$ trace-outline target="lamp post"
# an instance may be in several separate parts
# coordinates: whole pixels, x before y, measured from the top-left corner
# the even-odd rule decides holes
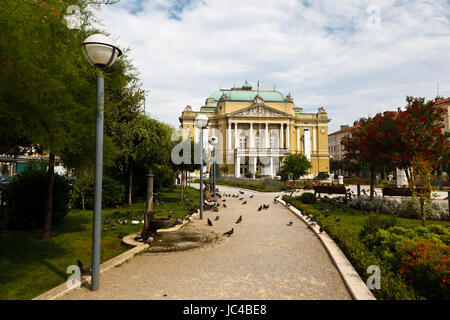
[[[107,72],[111,71],[118,57],[122,55],[122,51],[106,36],[101,34],[94,34],[85,39],[82,46],[85,54],[89,62],[98,69],[97,80],[97,104],[96,127],[96,139],[94,193],[94,211],[93,226],[92,249],[92,271],[91,290],[95,291],[99,289],[100,253],[101,245],[100,241],[101,237],[101,216],[102,182],[103,148],[103,131],[104,109],[104,81],[103,72]]]
[[[217,196],[216,195],[216,168],[215,163],[216,165],[215,150],[216,146],[218,142],[218,138],[215,136],[211,136],[209,139],[209,143],[211,144],[212,148],[213,163],[213,167],[212,174],[213,174],[211,179],[213,188],[213,197]]]
[[[203,129],[207,127],[209,120],[207,116],[203,114],[199,114],[195,119],[195,125],[199,130],[200,128],[200,219],[203,219]]]

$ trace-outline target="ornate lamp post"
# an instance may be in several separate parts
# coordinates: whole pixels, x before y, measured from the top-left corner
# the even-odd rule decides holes
[[[200,129],[200,219],[203,219],[203,150],[203,129],[207,127],[209,120],[207,116],[203,114],[201,114],[196,117],[194,124],[195,123],[196,128]]]
[[[218,142],[218,138],[215,136],[211,136],[209,139],[209,143],[211,144],[212,148],[213,163],[213,167],[212,174],[213,174],[211,178],[213,190],[213,197],[217,196],[216,195],[216,167],[215,148]]]
[[[103,131],[104,109],[104,81],[103,72],[107,72],[111,71],[118,57],[122,55],[122,51],[106,36],[101,34],[94,34],[85,39],[82,46],[85,54],[89,62],[98,69],[97,82],[97,105],[96,128],[95,174],[94,187],[94,207],[93,230],[92,255],[92,273],[91,288],[94,292],[99,289],[100,254],[101,242],[100,244],[101,234],[101,216],[102,182],[103,148]]]

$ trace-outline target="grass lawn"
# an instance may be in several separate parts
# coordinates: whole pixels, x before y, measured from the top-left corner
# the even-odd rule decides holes
[[[70,210],[60,225],[53,228],[51,238],[45,241],[41,239],[42,230],[30,231],[8,231],[0,240],[0,300],[25,299],[30,299],[66,281],[69,276],[66,272],[68,265],[76,265],[79,258],[86,265],[91,266],[92,232],[92,221],[93,211],[87,211],[85,216],[81,210]],[[138,212],[145,210],[145,203],[135,203],[131,208],[127,206],[111,209],[102,209],[102,221],[108,216],[114,223],[113,212],[118,211],[124,213],[131,211],[127,216],[127,225],[116,224],[116,230],[102,231],[101,259],[102,263],[128,250],[121,242],[119,234],[125,235],[141,231],[144,224],[132,225],[131,220],[143,220],[143,217],[137,217]],[[154,205],[156,217],[166,217],[172,210],[171,217],[183,217],[187,212],[184,205],[180,206],[179,201],[179,189],[177,186],[172,193],[168,190],[160,192],[159,197],[166,205]],[[193,205],[198,205],[199,197],[199,191],[190,187],[184,194],[185,198],[193,199]]]
[[[331,210],[330,204],[322,203],[323,204],[305,205],[306,206],[310,206],[318,210],[321,206],[331,211],[329,212],[330,216],[326,219],[334,219],[335,216],[341,219],[338,223],[350,232],[355,233],[359,233],[365,220],[368,216],[363,214],[365,210],[359,210],[353,209],[354,214],[352,215],[349,210],[344,207],[344,209],[339,209]],[[419,219],[401,218],[397,217],[397,222],[399,226],[410,227],[421,226],[421,222]],[[445,221],[427,220],[427,225],[437,224],[445,226],[445,225],[449,224],[449,221]]]

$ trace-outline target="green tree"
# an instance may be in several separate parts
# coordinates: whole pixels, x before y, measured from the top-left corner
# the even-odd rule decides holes
[[[295,180],[308,173],[308,171],[312,166],[310,162],[303,154],[287,154],[284,158],[280,169],[280,173],[281,177],[284,181],[288,180],[290,176]]]

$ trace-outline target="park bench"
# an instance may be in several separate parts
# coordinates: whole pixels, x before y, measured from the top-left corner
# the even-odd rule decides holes
[[[315,194],[319,194],[319,197],[321,193],[329,194],[342,194],[346,196],[348,195],[348,193],[345,187],[346,186],[340,185],[342,186],[313,186],[314,192]]]
[[[383,198],[385,196],[412,196],[412,193],[410,189],[405,188],[401,188],[386,187],[382,189]]]
[[[218,200],[218,198],[212,196],[209,190],[204,190],[204,207],[206,210],[210,210],[213,206],[217,204]]]

